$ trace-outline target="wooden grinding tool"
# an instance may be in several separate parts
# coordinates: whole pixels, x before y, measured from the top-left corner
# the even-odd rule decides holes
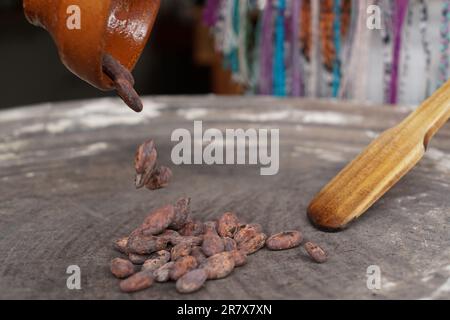
[[[345,227],[348,223],[362,214],[409,171],[417,164],[424,154],[431,139],[434,135],[447,121],[450,117],[450,80],[439,89],[418,108],[398,125],[384,132],[378,137],[358,156],[350,163],[317,194],[308,207],[307,214],[313,224],[319,228],[330,231],[336,231]]]
[[[142,102],[133,87],[134,80],[130,72],[134,67],[141,54],[150,34],[160,6],[160,0],[95,0],[23,0],[25,14],[30,23],[45,28],[52,36],[56,44],[61,60],[69,70],[82,79],[101,90],[106,91],[116,89],[120,97],[134,110],[138,112],[142,110]],[[71,14],[77,13],[74,9],[78,10],[80,22],[80,28],[70,28],[68,24]]]

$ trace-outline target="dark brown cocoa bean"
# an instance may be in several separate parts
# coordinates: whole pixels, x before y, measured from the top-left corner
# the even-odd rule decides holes
[[[264,247],[265,241],[267,237],[264,233],[257,233],[256,235],[249,239],[245,241],[238,244],[238,249],[240,250],[247,255],[253,254],[254,253],[263,247]]]
[[[120,279],[125,278],[133,274],[135,271],[133,264],[129,261],[121,258],[116,258],[111,261],[110,269],[112,273],[115,277],[120,278]]]
[[[260,224],[248,224],[246,225],[242,225],[235,234],[233,238],[237,243],[238,244],[242,242],[244,242],[252,238],[257,234],[262,232],[262,228]]]
[[[186,256],[181,258],[176,261],[175,262],[169,273],[170,279],[174,280],[178,280],[178,279],[189,271],[196,268],[197,266],[197,262],[195,258],[191,256]]]
[[[227,251],[232,251],[237,249],[237,245],[233,238],[225,237],[223,238],[224,246],[224,250]]]
[[[176,288],[179,293],[191,293],[196,291],[202,288],[207,279],[207,272],[203,269],[197,269],[190,271],[178,279],[176,283]]]
[[[173,267],[175,262],[171,261],[169,262],[168,262],[153,272],[153,275],[156,282],[167,282],[169,279],[169,275],[170,271]]]
[[[154,271],[162,266],[167,263],[170,259],[171,255],[168,251],[164,250],[160,250],[160,251],[154,253],[150,255],[149,259],[147,259],[144,263],[142,267],[142,270],[147,270]]]
[[[133,232],[128,239],[127,244],[127,252],[143,255],[149,254],[160,250],[164,250],[167,246],[167,241],[163,238],[150,235],[144,235],[140,230],[136,230],[138,231]]]
[[[198,265],[202,264],[207,258],[205,254],[203,252],[200,246],[194,246],[191,251],[191,255],[197,260]]]
[[[161,233],[168,228],[173,221],[175,217],[175,213],[174,206],[170,205],[167,205],[156,210],[150,213],[146,218],[140,228],[143,234],[148,235],[157,235]]]
[[[128,237],[123,237],[114,241],[114,248],[118,251],[122,253],[127,254],[127,245]]]
[[[170,225],[170,229],[171,228],[175,230],[178,230],[182,228],[188,219],[190,212],[190,203],[191,199],[189,197],[185,197],[177,200],[176,204],[174,205],[175,215],[173,220]]]
[[[207,232],[212,231],[216,233],[217,233],[217,222],[215,221],[206,221],[204,224],[204,234],[209,233]]]
[[[221,237],[217,235],[214,231],[208,231],[203,237],[202,250],[205,255],[209,257],[224,251],[224,243]]]
[[[170,242],[172,245],[176,245],[180,243],[187,243],[191,245],[192,246],[197,246],[202,244],[203,240],[203,236],[181,236],[177,237],[172,237],[170,241]]]
[[[172,178],[173,174],[170,168],[164,166],[160,166],[160,167],[155,168],[151,175],[145,184],[145,187],[150,190],[155,190],[167,187],[169,183]]]
[[[222,237],[228,237],[232,238],[238,229],[239,225],[239,221],[237,217],[234,213],[230,212],[227,212],[222,215],[219,219],[217,223],[217,230],[218,234]]]
[[[197,220],[193,220],[185,223],[185,225],[179,231],[180,235],[187,236],[198,236],[203,234],[204,232],[204,225],[201,221]]]
[[[129,253],[128,256],[128,258],[133,264],[138,265],[142,265],[148,258],[149,260],[150,255],[141,255],[133,253]]]
[[[157,156],[157,152],[153,140],[148,140],[141,144],[136,151],[135,156],[135,162],[134,166],[135,166],[136,175],[135,182],[136,188],[141,188],[147,183],[151,176],[154,170],[156,164]]]
[[[297,231],[283,231],[285,232],[278,233],[271,236],[266,240],[266,247],[271,250],[283,250],[292,248],[296,247],[300,245],[303,239],[301,232]]]
[[[156,160],[158,155],[155,148],[155,143],[151,140],[147,140],[139,146],[136,152],[134,159],[134,168],[136,171],[136,178],[135,180],[136,188],[140,188],[144,186],[150,178],[152,174],[156,164]]]
[[[182,257],[190,255],[192,248],[191,244],[187,242],[181,242],[173,247],[171,250],[171,260],[174,261],[175,261]]]
[[[243,252],[239,250],[234,250],[230,252],[233,254],[233,258],[235,262],[235,267],[239,267],[246,264],[247,262],[247,255]]]
[[[316,244],[312,242],[305,242],[304,247],[307,252],[312,259],[313,260],[318,263],[322,263],[326,262],[328,258],[327,254],[321,247]]]
[[[235,263],[233,255],[231,252],[222,252],[208,258],[202,265],[201,268],[205,270],[208,276],[208,279],[220,279],[225,277],[231,273],[235,267]]]
[[[149,287],[153,284],[154,280],[152,272],[146,271],[141,271],[137,273],[136,273],[128,278],[120,282],[120,289],[124,292],[133,292],[145,289]]]

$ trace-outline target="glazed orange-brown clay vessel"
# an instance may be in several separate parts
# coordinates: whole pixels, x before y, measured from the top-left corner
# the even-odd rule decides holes
[[[126,68],[131,71],[139,58],[151,32],[160,4],[160,0],[24,0],[23,4],[26,17],[32,24],[45,28],[52,36],[56,44],[61,59],[68,69],[85,81],[102,90],[114,90],[114,84],[109,77],[104,74],[102,67],[103,56],[108,53]],[[74,12],[73,8],[79,9],[80,29],[68,28],[68,20]]]

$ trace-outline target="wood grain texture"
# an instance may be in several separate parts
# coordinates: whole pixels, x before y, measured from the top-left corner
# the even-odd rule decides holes
[[[315,225],[321,228],[331,230],[338,230],[344,228],[347,224],[361,215],[406,174],[421,160],[431,139],[440,128],[446,123],[450,116],[450,81],[438,90],[419,107],[400,123],[385,131],[376,138],[370,144],[317,194],[308,207],[308,216]]]
[[[324,233],[311,226],[305,213],[311,198],[379,133],[399,122],[409,111],[401,108],[373,107],[314,100],[236,97],[224,98],[206,97],[156,97],[144,99],[144,112],[138,115],[131,113],[117,98],[49,104],[0,112],[0,269],[0,298],[101,299],[297,299],[320,298],[370,299],[389,298],[449,298],[450,257],[449,228],[450,129],[447,125],[437,134],[421,162],[347,230],[339,233]],[[226,279],[208,282],[204,289],[191,295],[178,295],[173,284],[158,284],[145,291],[130,295],[119,292],[118,281],[109,273],[109,261],[119,255],[112,247],[112,241],[132,231],[152,209],[173,201],[184,195],[192,196],[193,216],[206,220],[214,218],[227,211],[236,211],[244,220],[261,223],[268,234],[288,229],[301,229],[307,239],[318,243],[330,253],[329,261],[323,265],[312,264],[301,248],[278,252],[262,250],[250,257],[248,264],[236,270]],[[280,172],[274,176],[260,176],[258,166],[170,165],[171,147],[170,135],[175,128],[193,129],[193,119],[203,120],[203,128],[280,128]],[[168,188],[154,192],[135,190],[133,180],[133,157],[136,146],[150,136],[157,142],[161,164],[169,164],[174,173],[174,180]],[[66,289],[66,268],[73,263],[79,265],[82,272],[82,290]],[[369,265],[379,265],[382,272],[382,289],[373,291],[366,288],[366,270]]]

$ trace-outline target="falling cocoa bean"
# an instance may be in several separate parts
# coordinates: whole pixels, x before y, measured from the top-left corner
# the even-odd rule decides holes
[[[124,292],[133,292],[145,289],[149,287],[153,284],[154,280],[152,272],[148,271],[141,271],[137,273],[120,282],[120,289]]]
[[[278,233],[271,236],[266,240],[266,247],[271,250],[283,250],[292,248],[296,247],[300,245],[303,239],[301,232],[297,231],[283,231],[285,232]]]
[[[169,183],[172,178],[173,174],[170,168],[164,166],[160,166],[160,167],[155,168],[151,175],[145,184],[145,187],[150,190],[155,190],[167,187]]]
[[[230,252],[232,253],[235,263],[235,267],[239,267],[246,264],[247,262],[247,256],[243,251],[239,250],[234,250]]]
[[[175,213],[174,218],[169,227],[175,230],[178,230],[182,228],[186,222],[190,213],[190,203],[191,199],[187,197],[185,197],[177,200],[176,204],[174,206],[174,211]]]
[[[200,246],[194,246],[193,248],[192,246],[191,254],[197,261],[198,265],[202,264],[207,258],[205,254],[203,252]]]
[[[147,270],[154,271],[159,268],[165,264],[170,260],[171,256],[171,255],[168,251],[164,250],[160,250],[160,251],[154,253],[150,255],[149,259],[147,259],[144,263],[142,267],[142,270]]]
[[[114,248],[118,251],[122,253],[127,254],[127,245],[128,237],[123,237],[114,241]]]
[[[129,261],[121,258],[116,258],[111,261],[110,269],[112,273],[115,277],[120,278],[120,279],[125,278],[131,275],[135,272],[133,264]]]
[[[326,253],[321,247],[316,244],[312,242],[305,242],[304,247],[307,252],[312,259],[313,260],[318,263],[323,263],[327,261],[328,257]]]
[[[155,148],[154,140],[148,140],[141,144],[136,151],[135,156],[135,167],[136,175],[135,182],[136,188],[140,188],[144,186],[150,178],[154,170],[156,164],[157,156],[157,152]]]
[[[222,237],[228,237],[232,238],[238,229],[239,225],[239,220],[235,214],[231,212],[226,212],[218,219],[217,226],[217,230],[218,234]]]
[[[238,249],[242,251],[246,254],[249,255],[254,253],[263,247],[265,243],[265,241],[267,237],[264,233],[257,233],[256,235],[251,238],[239,243],[238,245]]]
[[[153,272],[153,275],[156,282],[167,282],[169,279],[170,270],[173,268],[175,262],[171,261],[169,262],[168,262]]]
[[[205,270],[209,279],[220,279],[225,277],[230,274],[233,270],[235,266],[235,261],[232,252],[221,252],[210,257],[202,264],[201,268]]]
[[[181,242],[173,247],[171,250],[171,260],[174,261],[175,261],[182,257],[190,255],[192,248],[191,244],[187,242]]]
[[[191,221],[187,221],[183,227],[179,230],[180,235],[187,236],[198,236],[203,234],[204,232],[204,225],[201,221],[197,220],[193,220]]]
[[[252,238],[257,234],[262,232],[262,228],[260,224],[247,224],[240,227],[235,234],[233,238],[237,243],[238,244],[242,242],[244,242]]]
[[[170,279],[174,280],[178,280],[178,279],[189,271],[197,267],[197,262],[195,258],[191,256],[186,256],[180,258],[176,261],[175,262],[169,273]]]
[[[127,246],[127,252],[134,253],[142,255],[149,254],[161,250],[165,249],[167,246],[167,241],[163,238],[158,237],[150,235],[144,235],[140,230],[136,230],[138,231],[133,232],[128,239]]]
[[[232,251],[237,249],[237,245],[234,239],[228,237],[224,237],[223,240],[224,246],[224,250],[227,251]]]
[[[213,230],[209,230],[203,237],[202,249],[204,254],[209,257],[224,251],[224,242],[220,236]]]
[[[165,206],[155,210],[148,215],[140,228],[143,234],[148,235],[157,235],[161,233],[168,228],[173,221],[175,217],[175,213],[174,206],[170,205]]]
[[[176,288],[178,292],[183,293],[190,293],[194,292],[198,290],[203,286],[207,279],[207,272],[203,269],[196,269],[188,272],[177,280],[176,284]]]

